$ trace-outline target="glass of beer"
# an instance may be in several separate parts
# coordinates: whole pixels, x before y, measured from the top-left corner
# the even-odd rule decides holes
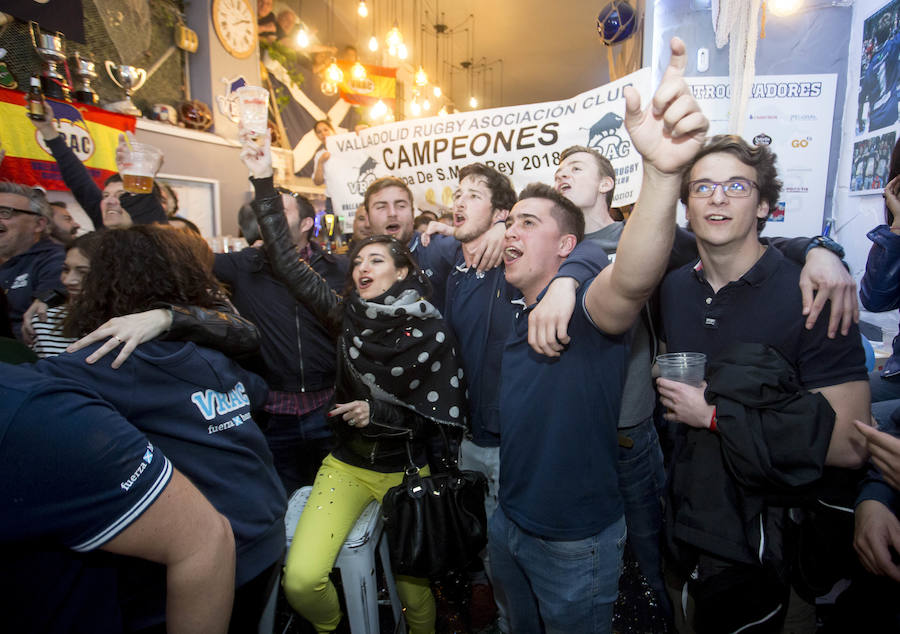
[[[268,109],[269,93],[267,89],[257,86],[246,85],[235,91],[240,119],[245,129],[255,138],[262,137],[268,131]]]
[[[129,192],[139,194],[146,194],[152,191],[154,177],[161,164],[163,153],[156,147],[132,141],[131,145],[121,150],[117,166],[123,181],[124,189]]]

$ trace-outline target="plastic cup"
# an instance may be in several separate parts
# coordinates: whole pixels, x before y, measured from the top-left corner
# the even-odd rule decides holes
[[[151,193],[153,186],[154,177],[162,162],[163,153],[156,147],[136,142],[132,142],[122,150],[120,160],[116,161],[119,172],[122,177],[124,189],[129,192],[142,194]]]
[[[263,87],[246,85],[235,91],[240,119],[244,127],[252,136],[257,137],[263,136],[268,130],[268,108],[269,92]]]
[[[699,387],[704,379],[706,360],[706,355],[702,353],[690,352],[680,352],[660,355],[656,357],[656,362],[660,372],[659,377]]]

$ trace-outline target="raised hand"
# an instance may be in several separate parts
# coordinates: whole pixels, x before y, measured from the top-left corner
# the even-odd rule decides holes
[[[643,156],[645,164],[650,164],[660,172],[670,174],[676,173],[694,157],[705,141],[709,122],[700,109],[684,79],[684,74],[687,63],[686,45],[677,36],[671,39],[671,58],[661,82],[648,107],[642,110],[640,95],[632,86],[626,87],[624,93],[626,104],[625,123],[635,148]]]
[[[239,130],[239,140],[242,145],[240,157],[254,179],[266,178],[273,175],[271,148],[271,133],[267,130],[265,134],[255,140],[254,134],[240,125]]]

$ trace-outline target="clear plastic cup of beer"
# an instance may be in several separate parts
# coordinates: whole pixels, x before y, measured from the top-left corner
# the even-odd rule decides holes
[[[152,192],[154,177],[161,164],[163,154],[157,147],[135,142],[131,142],[130,146],[126,147],[120,152],[121,156],[117,164],[118,169],[123,181],[124,189],[129,192],[139,194],[144,194]]]
[[[238,108],[239,116],[244,128],[255,138],[261,137],[268,131],[268,109],[269,93],[267,89],[257,86],[246,85],[235,91]]]

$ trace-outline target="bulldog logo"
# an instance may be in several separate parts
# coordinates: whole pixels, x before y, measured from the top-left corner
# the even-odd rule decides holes
[[[622,135],[621,129],[624,122],[623,118],[610,111],[588,129],[588,137],[587,146],[601,152],[608,160],[620,159],[629,155],[631,148],[631,140]]]

